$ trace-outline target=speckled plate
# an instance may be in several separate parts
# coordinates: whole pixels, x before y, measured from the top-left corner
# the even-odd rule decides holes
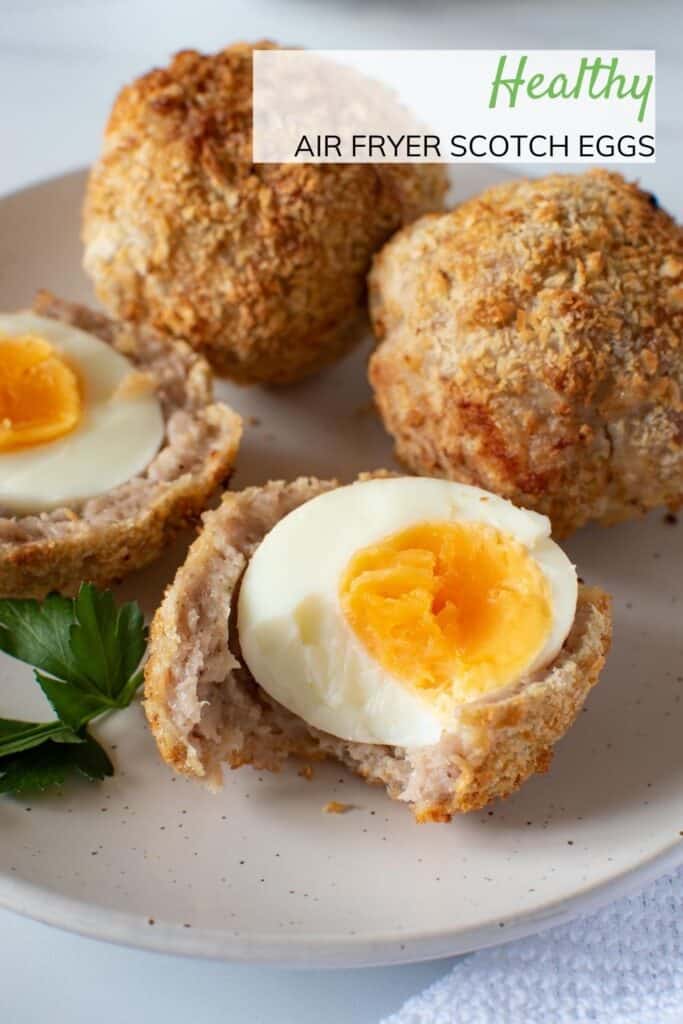
[[[568,546],[584,577],[615,593],[615,643],[607,671],[575,727],[560,745],[550,774],[534,779],[509,801],[446,825],[416,826],[407,810],[335,766],[322,766],[309,783],[292,770],[273,777],[247,769],[229,774],[222,794],[212,797],[198,785],[175,777],[160,761],[138,705],[115,717],[97,730],[116,758],[117,777],[103,785],[71,784],[63,795],[24,801],[0,798],[0,904],[44,921],[93,936],[158,950],[264,963],[340,966],[402,962],[462,952],[553,925],[682,862],[683,798],[683,526],[669,525],[661,514],[608,531],[587,529]],[[361,350],[311,383],[272,394],[220,385],[219,392],[248,418],[234,486],[303,473],[352,477],[358,470],[391,464],[391,445],[373,415],[363,369],[367,353]],[[11,309],[28,303],[36,286],[47,286],[67,298],[90,300],[89,288],[81,272],[78,227],[84,176],[79,172],[27,190],[0,201],[0,308]],[[27,670],[0,655],[0,714],[21,717],[47,713]],[[185,537],[162,563],[130,578],[120,590],[152,611],[188,544]],[[460,170],[461,196],[497,178],[496,169]],[[321,813],[331,798],[354,806],[339,816]]]

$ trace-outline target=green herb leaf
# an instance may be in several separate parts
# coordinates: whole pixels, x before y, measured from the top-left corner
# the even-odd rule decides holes
[[[141,660],[146,647],[146,631],[141,610],[135,602],[117,607],[110,591],[99,591],[91,584],[83,584],[74,600],[51,594],[42,604],[32,600],[0,600],[0,649],[34,666],[36,679],[61,721],[76,732],[94,718],[112,709],[126,707],[132,699],[142,680]],[[5,753],[0,733],[0,757]]]
[[[38,671],[34,671],[35,678],[61,722],[72,730],[77,732],[91,720],[106,711],[111,710],[112,706],[110,702],[105,703],[100,695],[96,693],[84,692],[75,686],[69,685],[45,675]],[[0,755],[4,752],[0,742]]]
[[[42,791],[52,787],[60,786],[65,782],[69,769],[58,744],[46,743],[42,747],[0,761],[0,793],[7,793],[17,795]]]
[[[117,609],[111,591],[98,591],[92,584],[82,584],[74,604],[76,622],[71,631],[70,643],[79,671],[88,679],[97,692],[115,701],[120,697],[140,663],[146,646],[146,634],[142,614],[137,603],[126,604]]]
[[[32,599],[0,599],[0,649],[12,656],[58,678],[81,683],[79,669],[71,647],[71,630],[74,624],[74,601],[57,594],[51,594],[41,603]]]
[[[0,793],[10,793],[17,795],[45,790],[63,785],[70,774],[78,772],[91,780],[100,780],[113,774],[113,767],[107,754],[97,741],[87,732],[75,743],[45,742],[40,748],[27,750],[13,756],[0,758]]]
[[[100,781],[107,777],[113,776],[114,772],[113,764],[105,750],[87,730],[84,735],[84,742],[69,748],[71,756],[70,761],[77,770],[91,781]]]
[[[131,702],[142,680],[142,660],[145,651],[147,635],[141,610],[135,601],[118,607],[110,591],[99,591],[93,584],[82,584],[76,599],[69,599],[53,593],[41,603],[33,600],[9,599],[0,600],[0,650],[34,666],[35,678],[59,718],[54,722],[36,723],[0,718],[0,793],[40,789],[63,783],[70,771],[77,770],[91,779],[100,779],[114,772],[107,754],[85,730],[87,723],[106,712],[125,707]]]
[[[60,720],[46,723],[36,723],[5,719],[0,719],[0,752],[3,756],[17,753],[40,745],[49,740],[64,742],[81,742],[77,737],[73,737],[70,729],[65,727]]]

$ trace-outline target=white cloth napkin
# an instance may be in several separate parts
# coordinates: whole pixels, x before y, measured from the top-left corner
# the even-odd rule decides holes
[[[683,1021],[683,868],[658,880],[639,893],[622,899],[597,912],[541,934],[466,956],[441,980],[407,1002],[402,1009],[385,1020],[384,1024],[599,1024],[673,1024]]]

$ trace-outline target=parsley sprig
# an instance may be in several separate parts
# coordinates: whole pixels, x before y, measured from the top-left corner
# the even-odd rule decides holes
[[[106,713],[129,706],[142,680],[142,661],[146,647],[147,633],[141,610],[135,601],[117,607],[111,591],[101,591],[91,584],[83,584],[74,599],[57,594],[50,595],[41,603],[31,599],[0,599],[0,650],[33,666],[35,678],[58,717],[44,724],[0,718],[0,793],[19,794],[63,784],[68,776],[77,771],[94,781],[113,775],[113,767],[108,755],[87,729],[88,722]]]

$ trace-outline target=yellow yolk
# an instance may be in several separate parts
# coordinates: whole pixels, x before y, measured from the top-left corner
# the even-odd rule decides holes
[[[474,697],[513,682],[528,667],[543,648],[553,624],[550,589],[545,576],[525,547],[510,535],[480,522],[426,522],[407,528],[361,550],[352,557],[340,582],[340,600],[346,619],[367,650],[384,669],[403,682],[439,697]]]
[[[38,336],[26,335],[18,337],[0,337],[0,452],[38,445],[54,440],[72,431],[79,421],[81,413],[81,400],[78,378],[61,356],[48,342]]]

